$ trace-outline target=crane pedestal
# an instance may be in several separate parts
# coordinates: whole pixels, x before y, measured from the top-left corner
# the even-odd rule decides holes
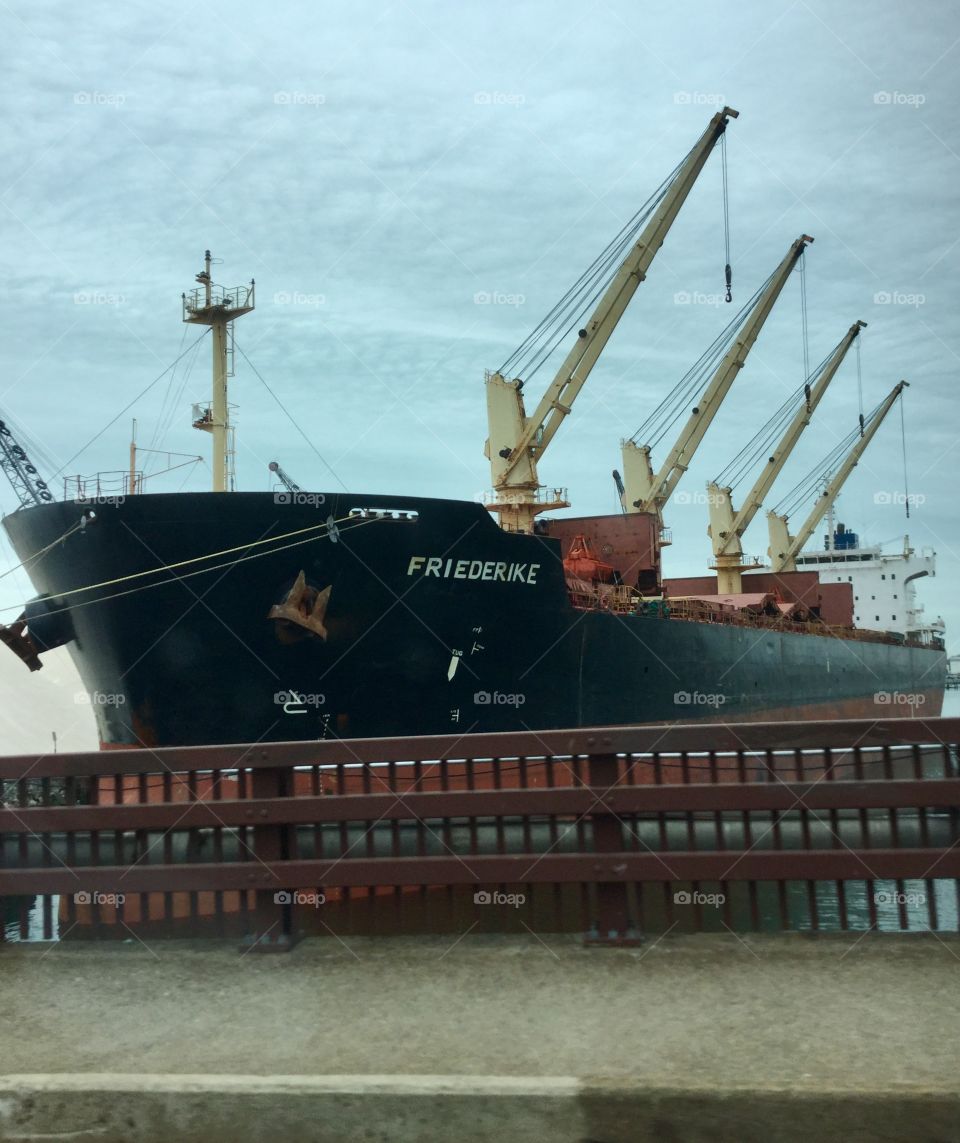
[[[488,510],[499,515],[500,526],[507,531],[532,534],[534,530],[534,520],[540,513],[568,508],[572,505],[567,496],[567,488],[546,489],[509,489],[498,490],[484,496],[484,503]]]

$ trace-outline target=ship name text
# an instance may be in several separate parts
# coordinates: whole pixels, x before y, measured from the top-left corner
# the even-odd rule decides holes
[[[499,561],[465,560],[439,557],[411,556],[406,575],[420,574],[426,577],[449,578],[465,580],[479,580],[536,584],[541,565],[537,563],[511,563]]]

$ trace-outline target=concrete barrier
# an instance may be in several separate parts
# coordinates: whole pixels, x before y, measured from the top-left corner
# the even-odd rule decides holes
[[[257,1143],[269,1138],[291,1143],[478,1143],[659,1143],[682,1140],[686,1143],[809,1143],[870,1143],[909,1140],[913,1143],[947,1143],[960,1138],[960,1094],[953,1092],[915,1088],[875,1092],[844,1090],[663,1088],[634,1079],[479,1076],[278,1076],[63,1074],[0,1076],[0,1142],[9,1143],[68,1140],[75,1143]]]
[[[646,1143],[960,1143],[958,937],[931,933],[907,937],[847,933],[828,938],[733,936],[664,937],[637,949],[590,949],[566,937],[476,937],[308,939],[287,956],[238,956],[234,942],[75,943],[0,948],[0,1143],[374,1143]]]

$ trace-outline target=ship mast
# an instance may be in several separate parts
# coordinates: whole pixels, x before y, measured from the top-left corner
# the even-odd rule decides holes
[[[233,490],[234,478],[228,396],[228,380],[233,374],[233,320],[255,309],[255,284],[252,278],[249,285],[227,289],[212,282],[211,269],[213,262],[210,250],[205,250],[205,269],[195,277],[200,287],[182,295],[184,322],[210,325],[212,335],[212,395],[210,406],[194,406],[193,427],[211,433],[213,443],[212,490],[218,492]]]
[[[137,430],[137,421],[133,418],[132,423],[129,457],[128,494],[132,495],[141,490],[138,488],[137,469],[137,446],[136,442]]]

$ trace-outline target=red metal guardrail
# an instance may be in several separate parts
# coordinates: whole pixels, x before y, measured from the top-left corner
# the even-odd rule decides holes
[[[958,931],[960,911],[960,719],[909,719],[817,723],[695,724],[422,738],[227,745],[0,758],[0,894],[5,900],[7,939],[237,934],[257,950],[289,948],[300,932],[327,934],[484,931],[583,932],[592,944],[635,943],[645,934],[679,931],[834,930]]]

